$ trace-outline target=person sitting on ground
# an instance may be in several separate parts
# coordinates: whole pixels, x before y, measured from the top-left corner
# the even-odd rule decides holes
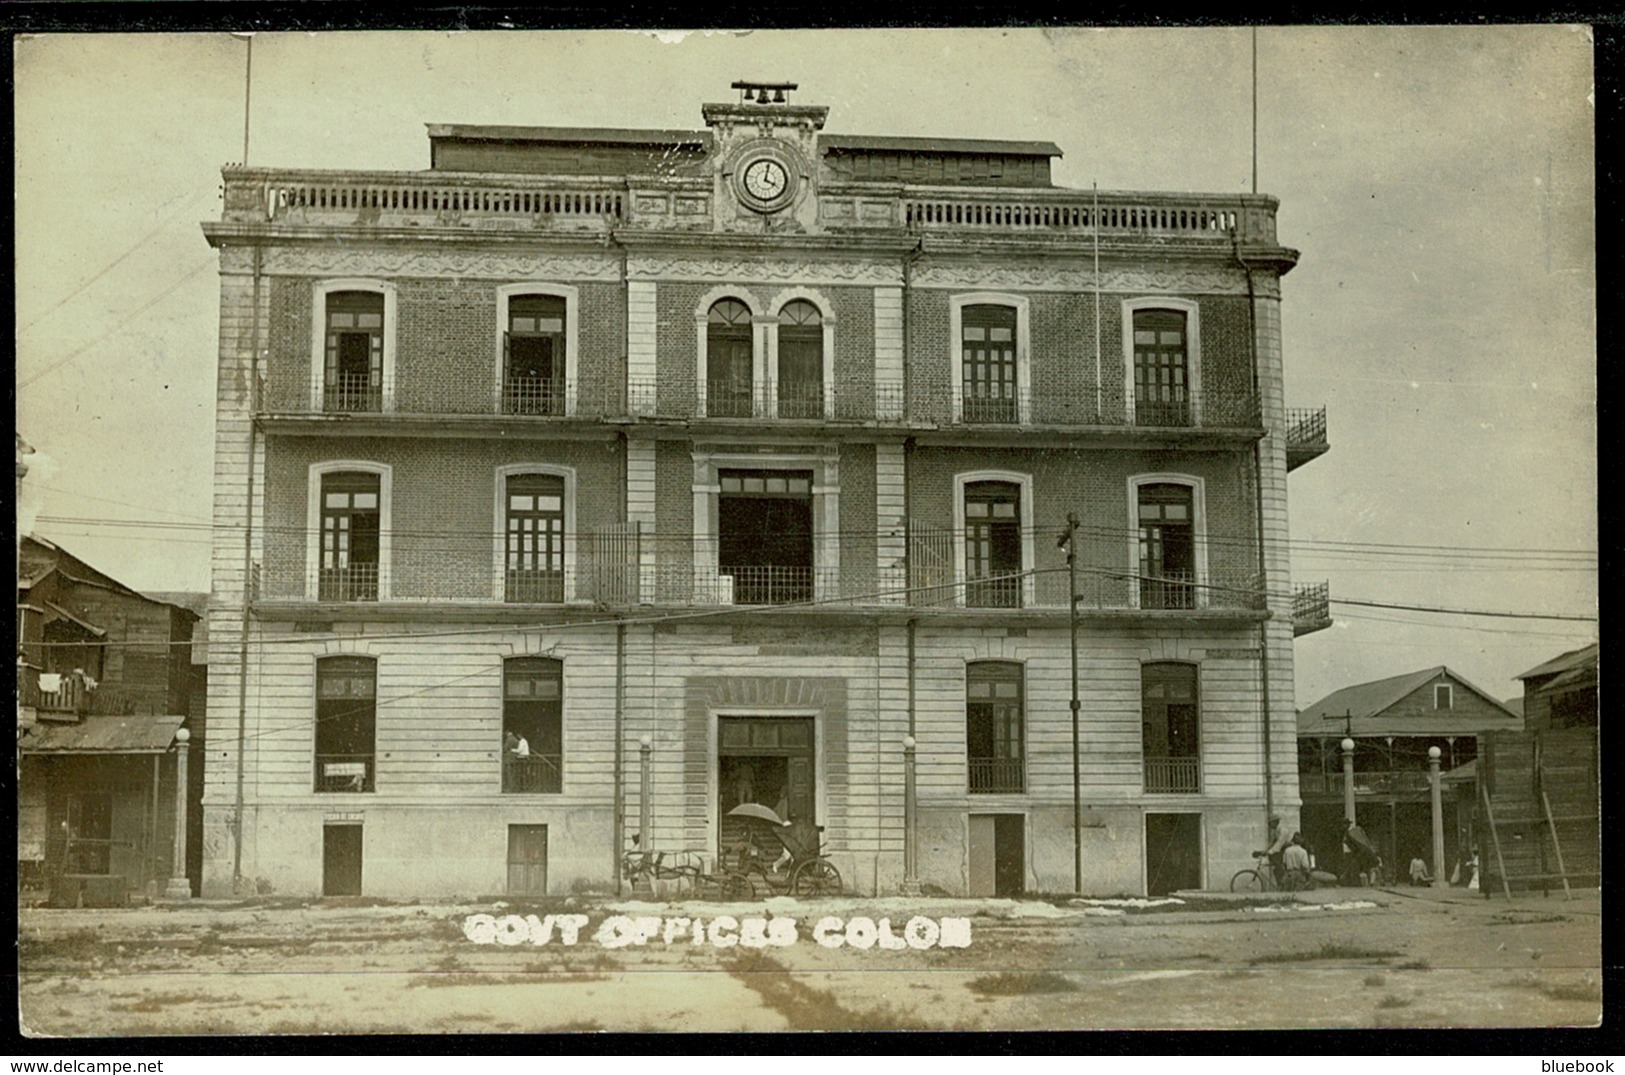
[[[1420,858],[1413,858],[1410,863],[1409,868],[1410,883],[1414,886],[1424,886],[1430,884],[1432,879],[1429,875],[1424,861]]]
[[[1286,876],[1295,887],[1304,888],[1310,887],[1312,880],[1312,867],[1310,854],[1299,832],[1294,832],[1282,854],[1283,866]]]

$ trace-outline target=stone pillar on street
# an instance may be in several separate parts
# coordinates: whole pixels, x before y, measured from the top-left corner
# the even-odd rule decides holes
[[[182,901],[191,899],[191,887],[186,871],[188,761],[190,732],[183,726],[175,734],[176,775],[174,837],[171,874],[164,895],[164,899]]]

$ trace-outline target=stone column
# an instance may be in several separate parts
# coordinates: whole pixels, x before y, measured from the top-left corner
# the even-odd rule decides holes
[[[165,899],[182,901],[191,899],[191,886],[185,870],[187,834],[187,802],[189,747],[190,732],[185,728],[179,728],[175,735],[176,778],[174,836],[171,873],[164,895]]]

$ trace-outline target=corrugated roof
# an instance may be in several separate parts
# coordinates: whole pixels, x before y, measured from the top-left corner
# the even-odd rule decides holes
[[[1061,149],[1052,142],[883,136],[839,135],[826,134],[820,137],[819,144],[823,149],[841,149],[938,153],[996,154],[1005,155],[1059,157],[1063,156]]]
[[[1519,680],[1523,680],[1573,668],[1589,663],[1594,668],[1600,644],[1594,643],[1587,646],[1563,654],[1514,677]]]
[[[544,127],[431,123],[427,125],[429,139],[448,139],[549,142],[645,145],[710,145],[710,132],[689,130]]]
[[[1363,720],[1369,722],[1400,701],[1442,675],[1479,695],[1488,703],[1504,712],[1508,719],[1507,727],[1518,727],[1519,717],[1502,703],[1445,666],[1436,667],[1343,688],[1301,710],[1298,715],[1298,730],[1301,735],[1341,735],[1343,719],[1347,716],[1357,734],[1362,730],[1358,724]],[[1426,721],[1429,729],[1437,729],[1439,734],[1452,734],[1458,729],[1471,732],[1482,725],[1482,720],[1468,720],[1442,712]],[[1405,729],[1417,735],[1422,729]]]
[[[180,715],[138,716],[90,716],[75,724],[36,724],[25,727],[19,738],[19,751],[28,754],[149,754],[166,752],[172,744],[176,733],[186,718]]]

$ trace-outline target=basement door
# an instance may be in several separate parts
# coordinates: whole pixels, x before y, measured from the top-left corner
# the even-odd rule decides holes
[[[970,833],[969,838],[969,895],[976,896],[1015,897],[1024,893],[1025,855],[1024,816],[1017,814],[971,814],[969,818]]]
[[[547,825],[509,824],[508,829],[507,892],[511,895],[545,895],[547,891]]]
[[[720,847],[727,848],[744,840],[748,834],[747,826],[761,823],[728,816],[728,811],[746,802],[769,807],[786,820],[804,819],[817,825],[814,756],[814,720],[810,718],[748,717],[718,717],[718,831]],[[772,850],[771,836],[763,846]]]
[[[1167,814],[1149,813],[1145,815],[1146,887],[1147,896],[1164,896],[1174,891],[1201,888],[1201,815],[1193,813]]]
[[[362,894],[362,825],[353,823],[323,825],[323,896],[358,896]]]

